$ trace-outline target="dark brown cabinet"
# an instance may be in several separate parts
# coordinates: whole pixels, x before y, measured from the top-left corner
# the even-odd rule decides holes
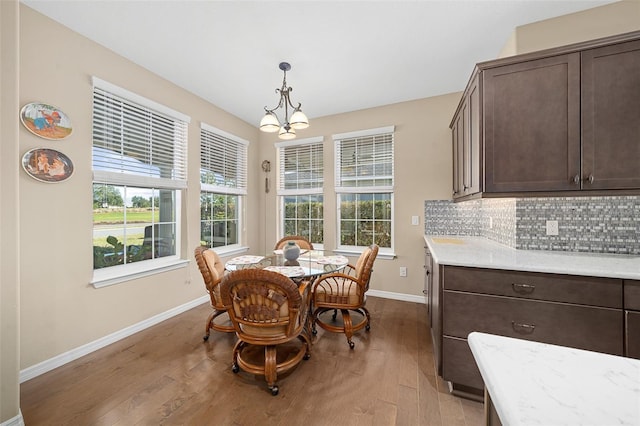
[[[474,196],[527,195],[577,194],[589,191],[640,190],[640,58],[640,31],[580,44],[480,63],[476,66],[451,123],[453,148],[454,188],[453,198],[460,201]]]
[[[442,337],[441,334],[440,303],[440,290],[437,285],[438,275],[436,266],[428,246],[424,245],[425,255],[425,265],[424,288],[423,292],[427,298],[427,302],[429,330],[429,337],[432,342],[437,374],[442,375],[441,356],[440,358]]]
[[[581,76],[582,90],[582,189],[640,189],[640,40],[582,51],[582,71]]]
[[[464,93],[462,101],[451,124],[452,132],[452,141],[454,165],[453,170],[453,198],[455,199],[475,194],[480,191],[480,136],[481,132],[480,107],[480,84],[479,75],[475,73]]]
[[[579,179],[573,180],[580,172],[580,54],[573,53],[492,68],[483,71],[485,166],[485,192],[513,192],[570,190],[579,188]]]
[[[633,358],[640,359],[640,281],[625,280],[624,285],[624,297],[625,319],[625,356]]]
[[[623,355],[625,351],[623,328],[623,280],[613,279],[453,266],[434,266],[434,270],[439,270],[439,279],[433,283],[434,293],[439,295],[439,303],[434,308],[433,315],[439,323],[440,337],[434,335],[434,340],[441,342],[435,359],[440,361],[442,378],[450,383],[453,391],[466,396],[479,395],[483,385],[482,379],[466,340],[469,333],[476,331],[618,355]]]

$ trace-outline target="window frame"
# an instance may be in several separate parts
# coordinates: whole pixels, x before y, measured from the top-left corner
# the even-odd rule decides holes
[[[239,185],[234,187],[203,183],[200,177],[200,186],[199,201],[200,213],[202,208],[201,201],[203,193],[225,195],[234,195],[238,197],[238,202],[236,207],[237,217],[237,243],[223,246],[211,247],[218,253],[222,255],[230,255],[239,253],[249,250],[243,243],[245,241],[244,214],[245,216],[244,203],[246,202],[248,178],[248,153],[250,142],[237,136],[203,122],[201,124],[200,147],[200,159],[199,170],[201,171],[203,167],[203,138],[204,132],[210,133],[214,137],[223,139],[225,143],[232,143],[236,144],[236,148],[242,148],[242,152],[239,152],[243,158],[238,158],[236,164],[240,166],[235,170],[239,175],[243,175],[239,179]],[[202,227],[202,215],[200,214],[199,221],[201,231]],[[208,161],[214,160],[209,158]]]
[[[391,211],[389,220],[391,228],[391,247],[379,247],[378,257],[385,259],[392,259],[396,257],[395,252],[395,169],[394,161],[395,155],[395,125],[331,135],[334,142],[334,160],[336,203],[336,247],[335,252],[350,255],[361,253],[366,246],[345,245],[341,244],[342,230],[341,225],[342,221],[341,202],[344,195],[361,194],[390,194]],[[354,186],[347,186],[343,183],[348,180],[343,177],[342,170],[342,160],[340,150],[344,141],[349,140],[387,135],[391,134],[391,167],[390,184],[357,186],[357,182]],[[358,182],[357,175],[351,181]],[[382,178],[386,175],[378,175]]]
[[[285,178],[284,180],[285,169],[282,164],[285,159],[285,150],[286,148],[316,145],[320,147],[322,160],[324,165],[324,138],[323,136],[309,138],[299,139],[291,141],[279,142],[275,144],[276,150],[277,174],[276,195],[278,198],[277,207],[277,239],[284,237],[285,221],[285,198],[289,196],[318,196],[322,197],[323,221],[325,216],[324,212],[325,200],[323,183],[324,181],[324,175],[319,179],[312,182],[319,185],[306,188],[301,188],[289,189],[285,188]],[[324,225],[323,227],[323,241],[319,242],[311,241],[315,249],[320,250],[324,250]]]
[[[175,254],[163,257],[142,260],[130,263],[105,267],[93,270],[91,285],[98,288],[183,267],[189,262],[181,257],[182,249],[181,244],[183,232],[182,214],[184,198],[183,190],[187,188],[187,170],[186,166],[187,156],[188,128],[190,117],[163,105],[93,76],[92,81],[93,104],[92,109],[92,185],[99,184],[156,190],[165,190],[172,191],[174,200],[173,211],[175,230]],[[108,170],[95,168],[95,148],[103,148],[95,144],[96,122],[101,118],[96,116],[96,96],[101,99],[112,96],[118,103],[141,109],[145,112],[171,121],[175,133],[173,137],[172,177],[151,176],[130,172],[123,158],[121,163],[113,162],[113,166],[120,166],[123,170]],[[92,224],[92,237],[95,230]],[[153,143],[149,140],[150,150]],[[131,120],[131,116],[127,115],[127,120]],[[147,169],[151,170],[153,166],[149,165]]]

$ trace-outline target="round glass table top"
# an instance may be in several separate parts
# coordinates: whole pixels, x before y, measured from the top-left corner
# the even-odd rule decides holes
[[[258,268],[275,271],[291,278],[301,278],[317,276],[341,270],[348,264],[348,260],[345,256],[337,255],[325,255],[324,251],[313,250],[307,251],[302,249],[300,256],[294,261],[288,260],[284,257],[281,250],[276,250],[266,255],[246,255],[234,257],[225,263],[225,269],[232,271],[250,268]]]

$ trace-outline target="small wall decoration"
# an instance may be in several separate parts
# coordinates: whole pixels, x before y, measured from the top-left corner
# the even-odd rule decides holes
[[[40,103],[29,103],[22,108],[20,114],[20,118],[23,125],[32,133],[43,138],[53,140],[59,140],[68,137],[72,132],[72,126],[69,117],[57,107],[51,105]]]
[[[64,154],[56,150],[43,148],[36,148],[25,153],[22,159],[22,166],[28,175],[41,182],[54,183],[68,179],[73,174],[74,168],[72,161]]]

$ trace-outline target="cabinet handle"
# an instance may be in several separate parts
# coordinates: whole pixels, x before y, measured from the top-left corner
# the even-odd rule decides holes
[[[512,327],[517,333],[524,334],[531,334],[534,332],[535,328],[535,324],[531,324],[519,323],[512,321]]]
[[[589,176],[584,179],[584,181],[590,183],[588,184],[593,184],[594,180],[594,178],[593,174],[589,174]]]
[[[579,174],[576,174],[573,179],[573,183],[577,185],[580,183],[580,178]]]
[[[426,290],[421,291],[423,292],[423,294],[427,295],[428,293],[428,291]]]
[[[535,289],[535,285],[524,284],[516,283],[512,283],[512,287],[513,289],[516,293],[525,294],[532,294]]]

